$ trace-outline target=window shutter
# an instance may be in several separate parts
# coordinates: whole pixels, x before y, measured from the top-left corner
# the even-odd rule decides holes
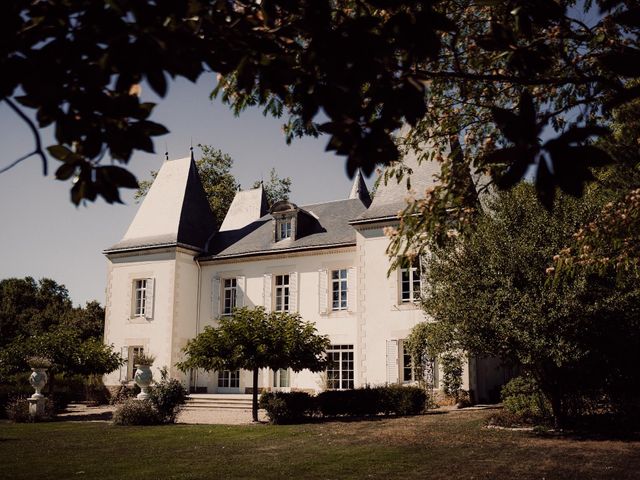
[[[272,306],[272,274],[264,274],[263,281],[263,305],[267,313],[271,312]]]
[[[155,284],[155,280],[152,278],[148,278],[147,282],[145,305],[145,319],[152,319],[154,315],[154,306]]]
[[[136,280],[133,280],[130,285],[128,301],[130,306],[130,319],[134,318],[135,314],[135,294]]]
[[[387,340],[386,345],[386,359],[387,381],[388,384],[397,384],[399,380],[398,355],[398,340]]]
[[[237,276],[236,279],[236,308],[242,308],[244,305],[245,283],[245,276]]]
[[[354,312],[356,309],[357,300],[356,277],[356,267],[350,267],[347,272],[347,310],[350,312]]]
[[[298,272],[289,272],[289,311],[293,313],[298,312]]]
[[[327,270],[319,270],[319,310],[320,314],[328,314],[328,274]]]
[[[428,294],[427,287],[426,276],[431,258],[430,251],[420,256],[419,260],[420,272],[420,279],[421,297]]]
[[[217,319],[220,315],[220,277],[214,276],[212,280],[211,295],[211,315],[212,319]]]
[[[129,360],[128,359],[128,346],[124,346],[122,347],[121,348],[121,357],[126,361],[120,366],[119,373],[119,381],[121,382],[127,380],[127,373]]]

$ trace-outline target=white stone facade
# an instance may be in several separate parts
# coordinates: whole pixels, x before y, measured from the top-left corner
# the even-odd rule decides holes
[[[132,226],[128,232],[136,232],[142,240],[138,244],[130,237],[105,252],[109,261],[106,307],[105,341],[128,358],[140,350],[155,355],[154,374],[158,376],[160,367],[167,367],[171,376],[180,379],[193,390],[215,393],[245,393],[251,386],[251,372],[232,373],[196,372],[186,375],[176,369],[175,364],[183,358],[182,351],[187,342],[229,309],[233,297],[235,306],[264,306],[268,311],[285,304],[290,311],[299,312],[304,320],[313,322],[320,334],[328,335],[333,349],[329,352],[339,365],[334,371],[321,374],[262,371],[259,378],[260,388],[268,389],[319,391],[328,388],[344,388],[391,383],[411,383],[410,369],[405,369],[402,344],[413,326],[426,319],[419,307],[407,298],[407,281],[403,283],[399,270],[388,275],[390,261],[385,252],[388,242],[382,229],[395,223],[387,216],[338,227],[353,240],[312,244],[311,238],[332,235],[331,228],[313,230],[324,233],[305,236],[307,244],[296,248],[297,238],[279,240],[283,246],[230,255],[208,253],[220,234],[213,232],[202,246],[190,245],[181,236],[181,227],[162,225],[164,229],[178,231],[173,240],[159,230],[150,235]],[[187,177],[189,159],[168,162],[171,179],[163,176],[163,166],[156,181],[173,202],[171,209],[184,209],[189,206],[176,201],[167,180],[175,181],[177,190],[191,187]],[[142,228],[154,229],[153,215],[164,215],[161,224],[169,217],[180,218],[179,212],[165,212],[159,195],[152,196],[155,183],[140,210],[146,218],[133,220]],[[243,216],[242,220],[226,218],[225,224],[238,232],[261,217],[260,210],[237,204],[230,212],[239,211]],[[105,377],[105,384],[113,386],[132,377],[130,362],[121,369]],[[320,209],[313,206],[299,208],[312,220],[314,216],[321,225],[332,207],[326,203],[321,215],[316,214]],[[477,372],[470,372],[467,363],[464,374],[464,389],[477,389]],[[259,234],[247,227],[249,233],[237,235],[243,241]],[[243,193],[243,197],[259,201],[259,195]],[[270,216],[263,216],[260,222],[276,222]],[[341,215],[341,204],[336,203],[335,215]],[[368,201],[358,211],[367,211]]]

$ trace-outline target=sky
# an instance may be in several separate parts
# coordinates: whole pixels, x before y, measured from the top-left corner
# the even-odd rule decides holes
[[[60,162],[49,159],[49,176],[43,176],[40,159],[32,157],[0,175],[0,278],[32,276],[37,279],[48,277],[66,286],[75,305],[95,299],[104,305],[107,261],[101,252],[121,239],[139,207],[133,199],[133,190],[120,190],[124,205],[106,203],[102,199],[76,207],[70,202],[71,181],[58,181],[52,176]],[[296,140],[288,147],[282,129],[283,120],[264,117],[259,109],[250,109],[236,118],[227,106],[208,98],[216,79],[210,74],[201,76],[196,85],[183,79],[173,82],[166,97],[160,100],[143,85],[142,100],[159,102],[150,119],[163,124],[171,131],[167,135],[155,138],[156,155],[136,151],[126,167],[140,179],[148,178],[150,170],[158,170],[164,160],[165,142],[171,159],[189,156],[189,144],[209,144],[231,155],[234,160],[233,173],[246,190],[255,180],[268,177],[270,169],[274,166],[280,176],[290,176],[293,182],[291,200],[300,205],[347,198],[352,184],[346,174],[344,158],[324,151],[327,138],[307,138]],[[4,104],[0,102],[0,169],[33,149],[33,138],[26,125]],[[44,147],[54,143],[50,128],[42,133]],[[196,158],[201,152],[195,147]],[[366,181],[371,186],[373,178]]]

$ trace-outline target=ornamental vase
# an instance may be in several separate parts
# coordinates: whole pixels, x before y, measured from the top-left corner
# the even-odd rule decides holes
[[[140,400],[144,400],[149,398],[148,388],[151,384],[153,379],[150,365],[138,365],[137,363],[134,378],[135,383],[140,387],[141,391],[136,397]]]
[[[40,399],[45,397],[41,393],[42,388],[44,387],[48,380],[48,377],[45,368],[32,368],[32,373],[29,378],[29,382],[31,386],[35,389],[35,393],[30,398],[36,399]]]

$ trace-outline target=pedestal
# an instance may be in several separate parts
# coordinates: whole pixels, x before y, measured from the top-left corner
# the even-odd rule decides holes
[[[34,396],[28,398],[29,406],[29,414],[31,419],[40,418],[44,417],[45,409],[45,398],[41,395],[38,397]]]

